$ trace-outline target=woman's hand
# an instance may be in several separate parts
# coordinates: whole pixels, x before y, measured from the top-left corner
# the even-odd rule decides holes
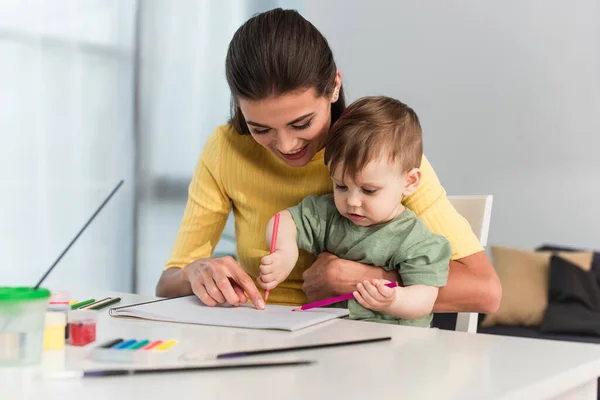
[[[304,284],[302,288],[310,302],[316,301],[342,294],[353,292],[356,288],[357,284],[365,280],[378,279],[385,279],[389,281],[400,281],[399,275],[394,271],[388,272],[379,267],[375,267],[341,259],[329,253],[324,252],[320,254],[312,266],[305,271],[303,275]]]
[[[194,294],[207,306],[213,306],[226,303],[236,306],[247,301],[245,292],[257,309],[264,309],[265,305],[262,296],[251,278],[235,260],[229,256],[224,257],[199,259],[193,262],[184,267],[182,273],[184,279],[188,281]]]

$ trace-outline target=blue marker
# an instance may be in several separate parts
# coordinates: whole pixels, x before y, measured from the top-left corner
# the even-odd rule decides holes
[[[116,349],[125,349],[133,345],[137,342],[135,339],[131,339],[123,342],[111,348]]]

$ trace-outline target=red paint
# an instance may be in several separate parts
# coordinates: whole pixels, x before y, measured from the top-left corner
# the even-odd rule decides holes
[[[69,332],[70,344],[74,346],[83,346],[95,341],[96,339],[96,323],[69,323]]]

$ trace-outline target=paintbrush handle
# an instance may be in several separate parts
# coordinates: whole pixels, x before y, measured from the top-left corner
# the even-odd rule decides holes
[[[310,303],[304,305],[300,307],[300,310],[306,310],[314,308],[326,306],[332,304],[343,301],[352,299],[354,298],[353,293],[349,293],[342,295]],[[388,287],[393,288],[398,286],[397,282],[392,282],[384,285]]]

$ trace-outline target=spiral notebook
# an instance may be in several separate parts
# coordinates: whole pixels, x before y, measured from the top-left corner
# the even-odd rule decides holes
[[[349,315],[349,311],[345,309],[333,308],[321,308],[302,311],[291,311],[294,307],[289,306],[267,305],[265,310],[256,310],[251,303],[237,307],[227,306],[207,307],[195,296],[186,296],[170,299],[162,299],[150,302],[118,307],[110,309],[109,314],[113,317],[131,317],[158,321],[255,329],[268,329],[290,331],[294,331],[331,320]]]

